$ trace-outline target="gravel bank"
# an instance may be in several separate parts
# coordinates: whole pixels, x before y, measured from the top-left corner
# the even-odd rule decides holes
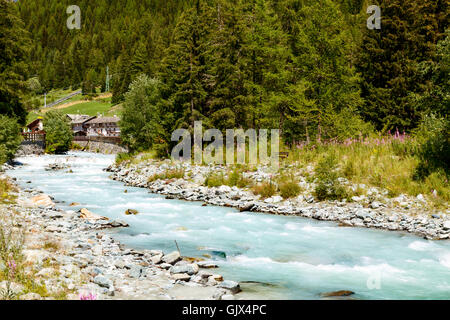
[[[13,286],[16,296],[26,300],[36,300],[62,298],[72,300],[79,300],[81,295],[93,294],[98,299],[166,299],[235,299],[234,295],[240,291],[239,283],[225,280],[217,272],[214,265],[180,256],[178,252],[165,253],[159,250],[135,250],[124,246],[113,239],[113,233],[118,229],[128,225],[120,220],[112,221],[83,209],[78,212],[61,210],[53,202],[51,198],[37,190],[30,189],[18,190],[16,204],[0,205],[0,216],[14,212],[16,219],[14,225],[22,230],[25,235],[23,254],[26,266],[26,272],[45,285],[47,293],[42,296],[35,292],[31,292],[18,283]]]

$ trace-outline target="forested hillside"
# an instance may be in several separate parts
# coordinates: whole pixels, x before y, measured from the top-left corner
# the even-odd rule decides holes
[[[363,0],[198,0],[169,1],[165,0],[95,1],[81,0],[76,3],[81,9],[81,30],[69,30],[66,26],[68,1],[22,0],[17,4],[20,15],[33,40],[28,78],[36,78],[44,90],[70,86],[88,88],[105,85],[106,66],[112,75],[113,102],[122,101],[132,81],[142,72],[157,80],[161,98],[153,121],[162,124],[163,140],[177,127],[192,127],[193,121],[201,119],[206,127],[227,128],[280,128],[285,142],[333,138],[343,139],[377,130],[411,130],[417,126],[423,114],[433,112],[443,115],[448,113],[448,41],[445,35],[448,22],[448,2],[444,0],[384,0],[367,2]],[[366,26],[368,4],[378,4],[382,10],[382,30],[369,30]]]

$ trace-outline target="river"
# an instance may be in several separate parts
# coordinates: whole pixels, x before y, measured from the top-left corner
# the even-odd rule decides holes
[[[359,299],[450,299],[450,241],[429,241],[410,234],[360,228],[343,228],[334,223],[296,217],[279,216],[256,213],[240,213],[236,209],[208,206],[203,208],[202,203],[166,199],[162,196],[149,193],[147,189],[127,187],[122,183],[108,179],[109,173],[101,170],[114,162],[114,156],[78,152],[63,156],[47,156],[17,158],[25,165],[7,173],[25,188],[36,188],[54,197],[63,210],[76,210],[83,207],[110,218],[119,218],[129,223],[130,227],[113,233],[113,237],[124,244],[133,248],[160,249],[168,252],[176,250],[175,239],[183,256],[208,257],[221,267],[215,271],[230,280],[240,281],[247,297],[274,299],[320,299],[320,293],[339,290],[350,290],[356,293],[353,297]],[[56,162],[70,164],[73,172],[61,171],[46,171],[44,166]],[[124,211],[129,208],[136,209],[140,212],[135,216],[125,216]],[[79,207],[69,207],[72,202],[80,203]]]

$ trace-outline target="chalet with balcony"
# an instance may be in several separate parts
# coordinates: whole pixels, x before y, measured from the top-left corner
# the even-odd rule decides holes
[[[120,120],[120,118],[115,116],[113,117],[97,117],[88,121],[85,123],[87,130],[87,137],[120,137],[120,129],[118,123]]]
[[[43,122],[42,117],[40,117],[27,125],[26,129],[24,129],[24,132],[37,133],[42,132],[43,130]]]
[[[87,122],[96,118],[96,116],[82,115],[66,114],[69,119],[71,123],[72,130],[75,137],[80,136],[87,136],[87,131],[88,125],[87,127]]]

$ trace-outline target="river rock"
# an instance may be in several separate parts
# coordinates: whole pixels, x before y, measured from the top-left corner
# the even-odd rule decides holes
[[[42,194],[31,198],[31,202],[34,206],[39,207],[44,207],[55,206],[55,204],[48,195]]]
[[[172,278],[177,281],[179,280],[180,281],[189,281],[191,277],[191,276],[187,275],[189,274],[183,273],[179,273],[175,274],[172,274]]]
[[[449,230],[450,228],[450,221],[446,221],[443,223],[443,227],[445,230]]]
[[[163,262],[169,264],[173,264],[181,260],[181,256],[179,252],[177,251],[175,251],[173,252],[163,256],[162,259]]]
[[[110,226],[114,228],[125,227],[129,227],[129,224],[122,220],[118,219],[116,219],[109,223]]]
[[[223,289],[217,289],[212,296],[212,299],[215,300],[221,300],[222,297],[227,294],[227,291]]]
[[[220,282],[224,280],[222,275],[216,274],[214,274],[210,277],[214,280]]]
[[[131,209],[127,209],[125,212],[126,215],[137,215],[139,212],[137,210]]]
[[[97,275],[93,280],[94,283],[102,287],[106,288],[110,289],[109,288],[113,287],[113,282],[109,279],[102,275]]]
[[[183,273],[185,273],[189,275],[193,275],[198,273],[199,269],[198,265],[196,264],[187,264],[185,265],[179,265],[171,267],[169,270],[172,274]]]
[[[88,220],[95,220],[93,221],[102,220],[108,220],[108,218],[95,214],[91,212],[85,208],[83,208],[79,210],[80,214],[80,218]]]
[[[372,209],[376,209],[380,208],[381,204],[381,203],[377,201],[373,201],[370,205],[370,206]]]
[[[149,258],[149,259],[153,264],[157,264],[161,263],[163,255],[161,254],[157,254],[159,255],[155,255]]]
[[[212,268],[218,268],[218,265],[215,264],[211,262],[204,261],[200,261],[196,264],[201,268],[209,269]]]
[[[322,293],[321,296],[326,297],[331,297],[348,296],[353,295],[354,293],[353,291],[345,290],[340,290],[338,291],[337,291]]]
[[[234,294],[235,294],[241,291],[239,284],[237,282],[229,280],[224,280],[226,281],[222,281],[218,286],[218,288],[221,288],[229,290]]]
[[[219,194],[226,194],[230,192],[231,192],[231,187],[223,185],[219,187],[218,186],[217,192],[218,190]]]
[[[136,265],[132,265],[129,272],[129,276],[132,278],[133,278],[137,279],[141,277],[143,273],[143,268],[140,266]]]

